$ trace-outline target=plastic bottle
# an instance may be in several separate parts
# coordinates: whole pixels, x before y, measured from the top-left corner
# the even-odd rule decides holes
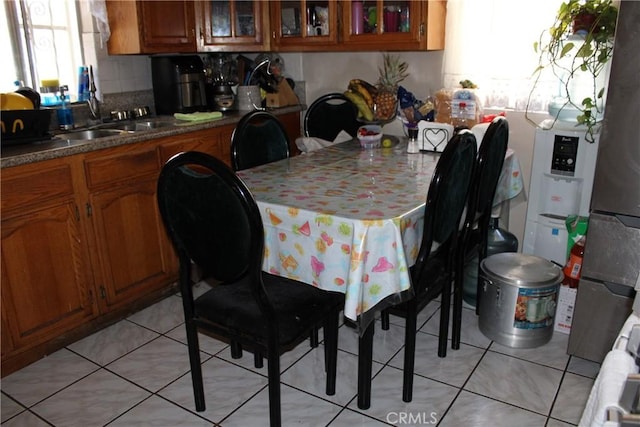
[[[78,76],[78,92],[77,97],[79,102],[86,101],[89,99],[89,76],[88,67],[84,65],[79,67]]]
[[[587,239],[583,235],[573,246],[570,252],[569,258],[563,270],[564,274],[562,285],[566,285],[572,288],[577,288],[581,274],[581,269],[584,253],[585,240]]]
[[[363,5],[362,1],[352,1],[352,30],[353,34],[361,34],[363,31],[363,25],[364,21],[363,16]]]
[[[70,130],[74,128],[74,121],[72,111],[69,106],[69,102],[68,95],[65,94],[65,91],[68,91],[68,86],[60,86],[60,93],[61,107],[57,111],[58,125],[61,130]]]
[[[409,32],[410,28],[410,19],[409,21],[410,16],[409,7],[407,6],[403,6],[401,10],[400,19],[400,31],[403,32]]]

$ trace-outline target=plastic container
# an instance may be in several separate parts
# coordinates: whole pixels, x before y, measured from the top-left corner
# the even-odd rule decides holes
[[[364,125],[359,128],[357,132],[357,137],[359,141],[362,148],[375,148],[380,147],[380,143],[382,138],[382,130],[381,126],[377,125]]]
[[[535,348],[548,342],[552,337],[560,283],[563,278],[562,269],[554,263],[536,256],[517,253],[501,253],[485,258],[481,263],[482,294],[480,300],[479,328],[484,335],[500,344],[514,348]]]

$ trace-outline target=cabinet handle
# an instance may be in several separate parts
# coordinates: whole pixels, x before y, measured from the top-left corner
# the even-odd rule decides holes
[[[90,204],[88,203],[86,203],[86,209],[87,217],[91,217],[92,215],[92,208]]]
[[[75,204],[74,203],[75,211],[76,219],[79,223],[80,219],[80,215],[78,206]]]
[[[420,24],[419,33],[421,37],[425,35],[425,24],[423,23]]]

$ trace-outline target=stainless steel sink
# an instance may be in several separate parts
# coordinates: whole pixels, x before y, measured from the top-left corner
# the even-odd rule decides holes
[[[117,130],[129,132],[133,132],[137,130],[136,127],[136,123],[132,122],[125,122],[121,123],[110,123],[93,126],[91,129],[94,130]]]
[[[136,126],[136,130],[149,130],[167,127],[175,126],[175,122],[171,121],[161,120],[155,121],[139,121],[135,122]]]
[[[176,124],[172,121],[162,120],[148,120],[144,121],[133,121],[110,123],[103,124],[95,126],[91,129],[102,130],[119,130],[127,132],[132,132],[147,131],[155,129],[173,126]]]
[[[119,135],[125,133],[124,131],[115,129],[93,129],[91,130],[75,131],[57,135],[57,139],[58,138],[65,140],[90,140],[107,137]]]

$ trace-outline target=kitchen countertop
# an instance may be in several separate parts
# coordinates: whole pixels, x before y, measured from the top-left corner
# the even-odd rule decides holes
[[[175,135],[237,123],[247,112],[239,112],[224,112],[222,118],[201,122],[177,122],[175,126],[163,127],[146,131],[141,131],[87,140],[80,140],[70,141],[53,138],[49,140],[21,145],[2,147],[0,163],[0,168],[5,168],[67,156],[94,151],[116,146],[141,142],[153,139]],[[302,111],[305,106],[298,105],[267,110],[276,115]],[[156,116],[154,117],[145,117],[144,120],[174,119],[172,116]]]

